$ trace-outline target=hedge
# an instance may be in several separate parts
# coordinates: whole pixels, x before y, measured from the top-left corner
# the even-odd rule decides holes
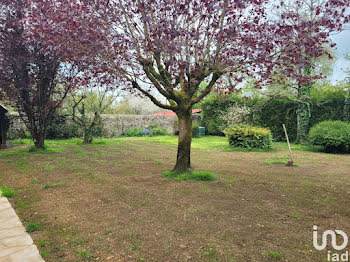
[[[318,124],[311,128],[309,135],[309,142],[314,145],[319,145],[324,146],[326,152],[335,152],[333,153],[341,152],[346,153],[344,152],[350,153],[350,123],[343,122],[339,121],[325,121]]]
[[[292,98],[277,98],[269,100],[262,98],[257,98],[246,100],[240,97],[236,94],[221,97],[217,95],[212,95],[202,103],[202,121],[201,125],[205,126],[208,135],[224,135],[219,127],[223,125],[220,115],[228,110],[233,105],[245,105],[253,110],[250,116],[247,124],[269,128],[275,141],[284,141],[285,139],[282,123],[286,125],[288,132],[291,141],[295,141],[297,136],[297,116],[296,112],[298,107],[298,103],[296,99]],[[338,89],[334,91],[313,91],[311,94],[311,107],[310,105],[311,116],[309,128],[320,122],[327,120],[342,120],[344,107],[345,96],[343,91]]]
[[[298,106],[296,102],[292,100],[286,99],[273,99],[263,106],[258,112],[254,112],[254,116],[251,116],[251,121],[256,125],[270,129],[272,133],[273,137],[275,141],[280,141],[285,139],[284,131],[282,125],[285,124],[288,131],[289,137],[291,141],[296,140],[297,132],[297,118],[296,111]]]
[[[272,137],[270,129],[257,127],[246,125],[234,125],[223,131],[228,139],[229,143],[231,147],[240,147],[248,149],[267,149],[271,148],[272,144]]]
[[[192,137],[194,138],[198,138],[200,137],[199,132],[199,124],[197,122],[193,122],[192,127]]]

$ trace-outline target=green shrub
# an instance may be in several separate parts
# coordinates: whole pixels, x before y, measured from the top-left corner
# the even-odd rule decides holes
[[[345,152],[350,153],[350,123],[343,122],[339,121],[324,121],[312,127],[309,133],[309,142],[314,145],[319,145],[324,146],[325,152]]]
[[[168,133],[165,129],[155,126],[150,126],[146,129],[149,129],[153,137],[154,136],[163,136],[168,135]]]
[[[223,131],[228,139],[231,147],[240,147],[248,149],[254,149],[258,148],[265,149],[271,148],[272,144],[272,137],[270,129],[244,125],[234,125]]]
[[[52,116],[51,121],[47,128],[47,133],[46,138],[49,139],[69,139],[75,137],[79,137],[81,136],[81,132],[79,132],[79,127],[71,121],[69,119],[69,115],[61,113],[62,112],[58,112]]]
[[[20,129],[16,129],[10,128],[7,135],[9,140],[24,139],[30,139],[32,138],[30,132],[25,130],[21,128]]]
[[[125,132],[124,135],[124,136],[129,137],[134,137],[139,136],[139,133],[144,129],[140,128],[133,128],[135,129],[130,129]]]
[[[165,129],[155,126],[150,126],[146,128],[136,128],[127,130],[124,134],[124,136],[129,137],[140,137],[147,136],[145,137],[156,136],[161,136],[168,135],[168,133]]]
[[[194,138],[198,138],[199,136],[199,124],[197,122],[193,122],[192,127],[192,137]]]

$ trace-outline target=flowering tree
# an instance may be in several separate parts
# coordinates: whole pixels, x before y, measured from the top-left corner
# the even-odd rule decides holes
[[[310,94],[313,83],[318,79],[323,78],[322,71],[319,67],[321,59],[333,60],[332,48],[336,45],[329,40],[330,35],[342,31],[345,23],[349,22],[349,15],[347,15],[349,5],[349,1],[308,0],[301,1],[289,0],[281,2],[279,10],[279,15],[285,26],[290,29],[289,41],[293,44],[292,53],[294,54],[296,49],[302,58],[301,61],[296,62],[293,56],[289,56],[288,50],[284,53],[280,59],[288,64],[288,69],[283,76],[289,80],[289,85],[294,87],[297,91],[297,99],[298,103],[297,116],[297,142],[303,143],[307,142],[308,133],[311,114],[310,105]]]
[[[190,155],[191,145],[192,107],[216,88],[226,88],[229,93],[235,87],[231,85],[227,88],[221,78],[226,74],[237,83],[243,80],[245,76],[256,77],[260,84],[269,77],[270,73],[275,70],[283,71],[286,76],[294,77],[300,82],[305,82],[307,78],[293,74],[296,64],[306,68],[310,57],[315,57],[325,54],[319,43],[328,41],[326,33],[310,34],[309,28],[317,29],[323,26],[333,28],[335,18],[344,16],[343,8],[349,4],[347,0],[328,0],[325,9],[316,10],[316,15],[324,17],[319,21],[302,22],[294,24],[288,21],[296,15],[288,10],[284,11],[281,19],[277,20],[268,14],[268,8],[274,5],[275,1],[261,0],[172,0],[166,1],[144,0],[128,1],[124,0],[78,1],[59,0],[43,1],[35,0],[40,2],[40,8],[36,8],[36,14],[31,15],[31,25],[41,29],[37,33],[50,39],[48,47],[76,49],[75,54],[90,62],[95,72],[105,74],[105,81],[118,79],[125,84],[125,89],[144,95],[159,107],[174,111],[179,119],[179,136],[177,160],[174,171],[187,172],[191,167]],[[337,29],[341,30],[342,24],[347,21],[342,19],[337,24]],[[45,17],[41,13],[41,9],[45,9]],[[301,51],[300,40],[304,44]],[[281,8],[282,3],[275,8]],[[203,87],[202,82],[208,83]]]
[[[56,52],[47,49],[44,44],[47,38],[31,38],[33,31],[35,32],[36,28],[28,28],[27,17],[28,13],[32,7],[30,1],[22,0],[16,0],[14,1],[2,1],[0,5],[0,84],[1,94],[13,103],[21,118],[30,132],[34,141],[36,148],[44,148],[44,141],[47,127],[52,117],[56,110],[60,106],[67,95],[74,86],[74,79],[77,74],[77,66],[73,63],[65,64],[67,61],[60,51]]]
[[[251,114],[251,109],[245,105],[236,105],[236,104],[232,106],[226,110],[228,111],[222,112],[220,117],[223,123],[222,127],[221,125],[221,130],[223,130],[233,125],[243,124],[247,121],[247,117]]]

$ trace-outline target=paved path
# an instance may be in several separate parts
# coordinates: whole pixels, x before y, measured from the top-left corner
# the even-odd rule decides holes
[[[34,244],[29,234],[25,232],[25,229],[19,219],[15,212],[8,201],[7,198],[1,197],[1,190],[0,193],[0,262],[45,262],[41,257],[37,248]]]

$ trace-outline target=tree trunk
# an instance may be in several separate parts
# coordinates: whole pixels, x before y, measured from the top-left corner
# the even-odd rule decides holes
[[[302,98],[298,105],[297,114],[297,138],[296,142],[299,143],[307,143],[308,141],[308,134],[310,118],[310,105],[309,98]]]
[[[45,134],[40,132],[41,133],[38,133],[34,138],[34,142],[36,150],[37,149],[45,149],[44,141],[45,139]]]
[[[93,137],[92,139],[91,132],[89,131],[85,131],[87,132],[84,132],[83,144],[88,144],[92,143]]]
[[[191,165],[190,156],[191,152],[192,130],[192,112],[193,111],[190,110],[186,111],[182,111],[177,113],[177,115],[179,119],[179,131],[178,146],[177,159],[176,164],[173,170],[173,171],[183,173],[190,172],[191,170]]]
[[[37,127],[34,127],[34,132],[32,132],[32,136],[34,141],[35,147],[37,149],[45,149],[45,143],[44,145],[46,134],[46,125],[48,124],[43,121],[40,121]]]
[[[310,101],[311,99],[311,89],[312,87],[310,83],[300,84],[298,91],[298,98],[297,121],[297,137],[296,142],[299,143],[307,143],[308,141],[308,134],[311,115]],[[304,75],[306,76],[310,76],[311,72],[311,71],[310,67],[306,67],[304,70]]]

